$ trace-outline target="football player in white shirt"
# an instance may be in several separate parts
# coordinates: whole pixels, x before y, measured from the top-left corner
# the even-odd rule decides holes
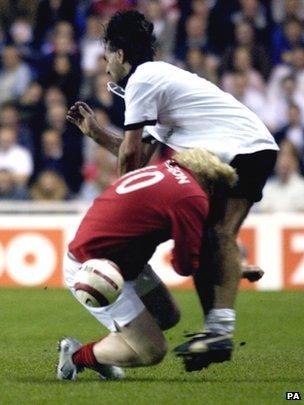
[[[222,91],[213,84],[195,75],[164,62],[153,62],[154,50],[153,24],[146,20],[143,14],[133,11],[116,13],[110,20],[105,32],[107,71],[119,86],[110,86],[125,98],[125,133],[123,139],[105,128],[99,126],[90,107],[82,102],[77,102],[68,112],[67,119],[79,127],[82,132],[110,151],[118,156],[120,175],[145,165],[149,160],[155,150],[157,143],[161,142],[176,150],[192,148],[204,148],[214,153],[235,168],[239,177],[237,185],[231,190],[223,191],[223,198],[213,201],[214,211],[211,215],[208,235],[204,241],[204,250],[202,254],[202,270],[194,279],[205,315],[204,333],[193,335],[189,341],[176,348],[176,354],[183,357],[187,371],[203,369],[213,362],[221,362],[230,359],[232,350],[232,335],[235,325],[235,314],[234,305],[241,272],[240,256],[236,241],[237,234],[253,203],[262,199],[262,190],[275,164],[278,147],[270,133],[256,115],[230,95]]]

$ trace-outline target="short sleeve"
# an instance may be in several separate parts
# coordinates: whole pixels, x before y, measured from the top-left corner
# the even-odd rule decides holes
[[[152,84],[139,82],[135,82],[127,86],[125,94],[125,130],[129,130],[142,128],[147,125],[155,125],[157,121],[158,112],[156,88]]]

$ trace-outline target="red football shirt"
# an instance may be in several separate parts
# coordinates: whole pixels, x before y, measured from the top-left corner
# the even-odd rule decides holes
[[[132,279],[136,277],[153,254],[159,244],[169,239],[173,239],[175,243],[172,262],[174,268],[180,275],[188,275],[198,270],[204,223],[208,215],[209,205],[208,197],[188,170],[181,168],[171,159],[163,163],[130,172],[123,176],[94,201],[81,223],[74,239],[69,245],[69,250],[80,263],[93,258],[106,258],[112,260],[120,267],[125,279]]]

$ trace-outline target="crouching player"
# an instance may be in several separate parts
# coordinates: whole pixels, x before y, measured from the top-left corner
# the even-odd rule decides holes
[[[219,191],[231,187],[236,181],[237,177],[233,168],[223,163],[214,155],[204,150],[195,149],[176,153],[173,159],[161,164],[147,167],[127,173],[112,185],[109,189],[96,199],[81,223],[74,239],[69,245],[69,251],[65,265],[65,280],[74,295],[74,278],[82,263],[90,259],[108,259],[118,265],[125,281],[123,291],[115,302],[107,307],[95,308],[86,305],[86,309],[111,331],[101,340],[83,345],[73,338],[65,338],[59,344],[59,360],[57,375],[59,379],[74,379],[78,371],[90,368],[106,376],[119,378],[121,371],[120,367],[130,367],[147,366],[159,363],[166,355],[167,345],[161,326],[149,306],[149,299],[144,306],[145,300],[139,297],[136,280],[140,279],[147,270],[146,265],[159,244],[169,239],[173,239],[175,243],[172,261],[175,271],[181,275],[188,276],[199,270],[204,227],[209,213],[209,204]],[[225,347],[225,351],[231,353],[233,343]],[[159,298],[154,294],[155,301]]]

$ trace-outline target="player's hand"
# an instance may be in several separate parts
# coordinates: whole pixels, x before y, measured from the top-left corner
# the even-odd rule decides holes
[[[100,127],[96,119],[93,111],[86,103],[78,101],[70,108],[66,116],[66,120],[75,125],[86,135],[92,138],[94,138],[100,129]]]

